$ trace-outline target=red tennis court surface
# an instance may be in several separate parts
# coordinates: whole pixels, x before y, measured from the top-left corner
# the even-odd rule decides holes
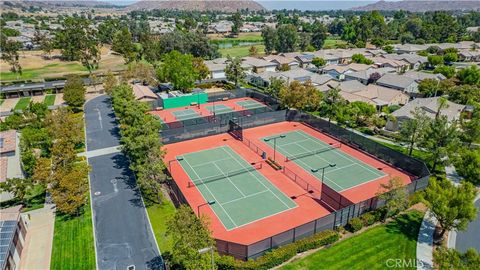
[[[206,104],[188,106],[175,108],[156,111],[150,111],[149,113],[157,116],[165,123],[169,123],[178,121],[184,119],[178,119],[174,113],[190,109],[197,113],[199,117],[213,116],[212,108],[215,106],[218,114],[226,112],[226,107],[232,111],[244,111],[250,109],[246,107],[241,106],[242,102],[248,101],[251,102],[255,102],[261,105],[265,105],[260,102],[254,99],[247,97],[239,98],[223,100],[212,102],[204,103]]]
[[[273,157],[273,148],[261,139],[272,135],[294,131],[302,131],[326,143],[339,143],[335,139],[326,135],[303,124],[295,122],[282,122],[243,130],[244,142],[234,139],[230,134],[222,134],[165,145],[166,154],[164,159],[177,187],[181,193],[181,200],[185,200],[196,214],[200,210],[201,214],[209,217],[212,236],[216,239],[219,252],[223,254],[229,254],[242,259],[254,258],[257,252],[268,250],[269,247],[278,246],[308,235],[305,233],[307,226],[310,234],[329,228],[334,222],[333,210],[320,202],[318,193],[310,193],[306,191],[280,171],[275,170],[264,162],[259,154],[264,150],[268,157]],[[226,229],[211,207],[207,204],[200,190],[190,184],[192,180],[177,159],[180,156],[204,150],[218,148],[226,145],[247,162],[252,163],[263,162],[263,166],[258,171],[281,192],[292,199],[297,206],[277,214],[265,217],[230,230]],[[339,193],[354,204],[371,199],[380,191],[380,184],[385,183],[392,177],[399,176],[405,184],[410,183],[414,178],[392,166],[347,145],[343,145],[338,150],[367,164],[382,171],[386,176],[345,190]],[[314,176],[293,162],[288,162],[287,167],[317,190],[321,190],[321,182]],[[276,152],[277,160],[281,165],[285,165],[285,157]],[[228,102],[236,103],[235,99]],[[250,147],[246,145],[250,142]]]

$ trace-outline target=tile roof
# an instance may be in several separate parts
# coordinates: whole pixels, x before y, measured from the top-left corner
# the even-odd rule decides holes
[[[15,151],[16,147],[16,131],[14,130],[10,130],[6,131],[0,132],[0,155],[6,153],[10,152]]]

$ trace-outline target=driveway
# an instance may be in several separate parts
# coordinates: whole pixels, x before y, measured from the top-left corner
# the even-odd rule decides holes
[[[457,232],[455,248],[461,252],[466,252],[467,249],[472,248],[476,249],[477,252],[480,252],[480,199],[476,199],[478,200],[474,203],[477,209],[477,218],[473,222],[469,223],[467,230],[459,232]]]
[[[110,98],[103,95],[88,101],[85,105],[85,113],[87,144],[87,157],[92,170],[89,175],[92,200],[97,265],[97,269],[125,269],[129,266],[134,265],[136,269],[161,269],[163,264],[157,244],[155,240],[142,198],[136,186],[136,182],[133,174],[129,167],[128,158],[115,147],[119,145],[119,131],[110,102]]]

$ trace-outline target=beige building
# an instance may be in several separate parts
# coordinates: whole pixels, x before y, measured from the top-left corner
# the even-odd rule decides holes
[[[27,233],[27,226],[20,214],[21,206],[16,206],[0,210],[0,270],[14,270],[19,269],[20,259],[25,242],[25,238]]]

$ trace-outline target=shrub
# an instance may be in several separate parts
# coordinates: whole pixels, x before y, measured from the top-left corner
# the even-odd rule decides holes
[[[373,135],[375,134],[374,131],[373,132],[370,128],[366,127],[361,127],[357,129],[359,130],[359,131],[365,134],[369,135]]]
[[[308,250],[313,249],[336,242],[339,238],[339,234],[335,231],[327,230],[295,242],[273,250],[254,260],[245,261],[237,260],[230,256],[221,256],[215,261],[219,270],[232,270],[236,269],[241,270],[246,270],[269,269],[279,265],[289,260],[297,254]]]
[[[354,218],[350,220],[347,225],[348,228],[347,229],[352,232],[356,232],[362,229],[363,227],[363,223],[361,219],[359,218]]]
[[[375,215],[370,212],[368,212],[360,217],[362,221],[364,226],[369,226],[375,223],[376,222],[376,218]]]

